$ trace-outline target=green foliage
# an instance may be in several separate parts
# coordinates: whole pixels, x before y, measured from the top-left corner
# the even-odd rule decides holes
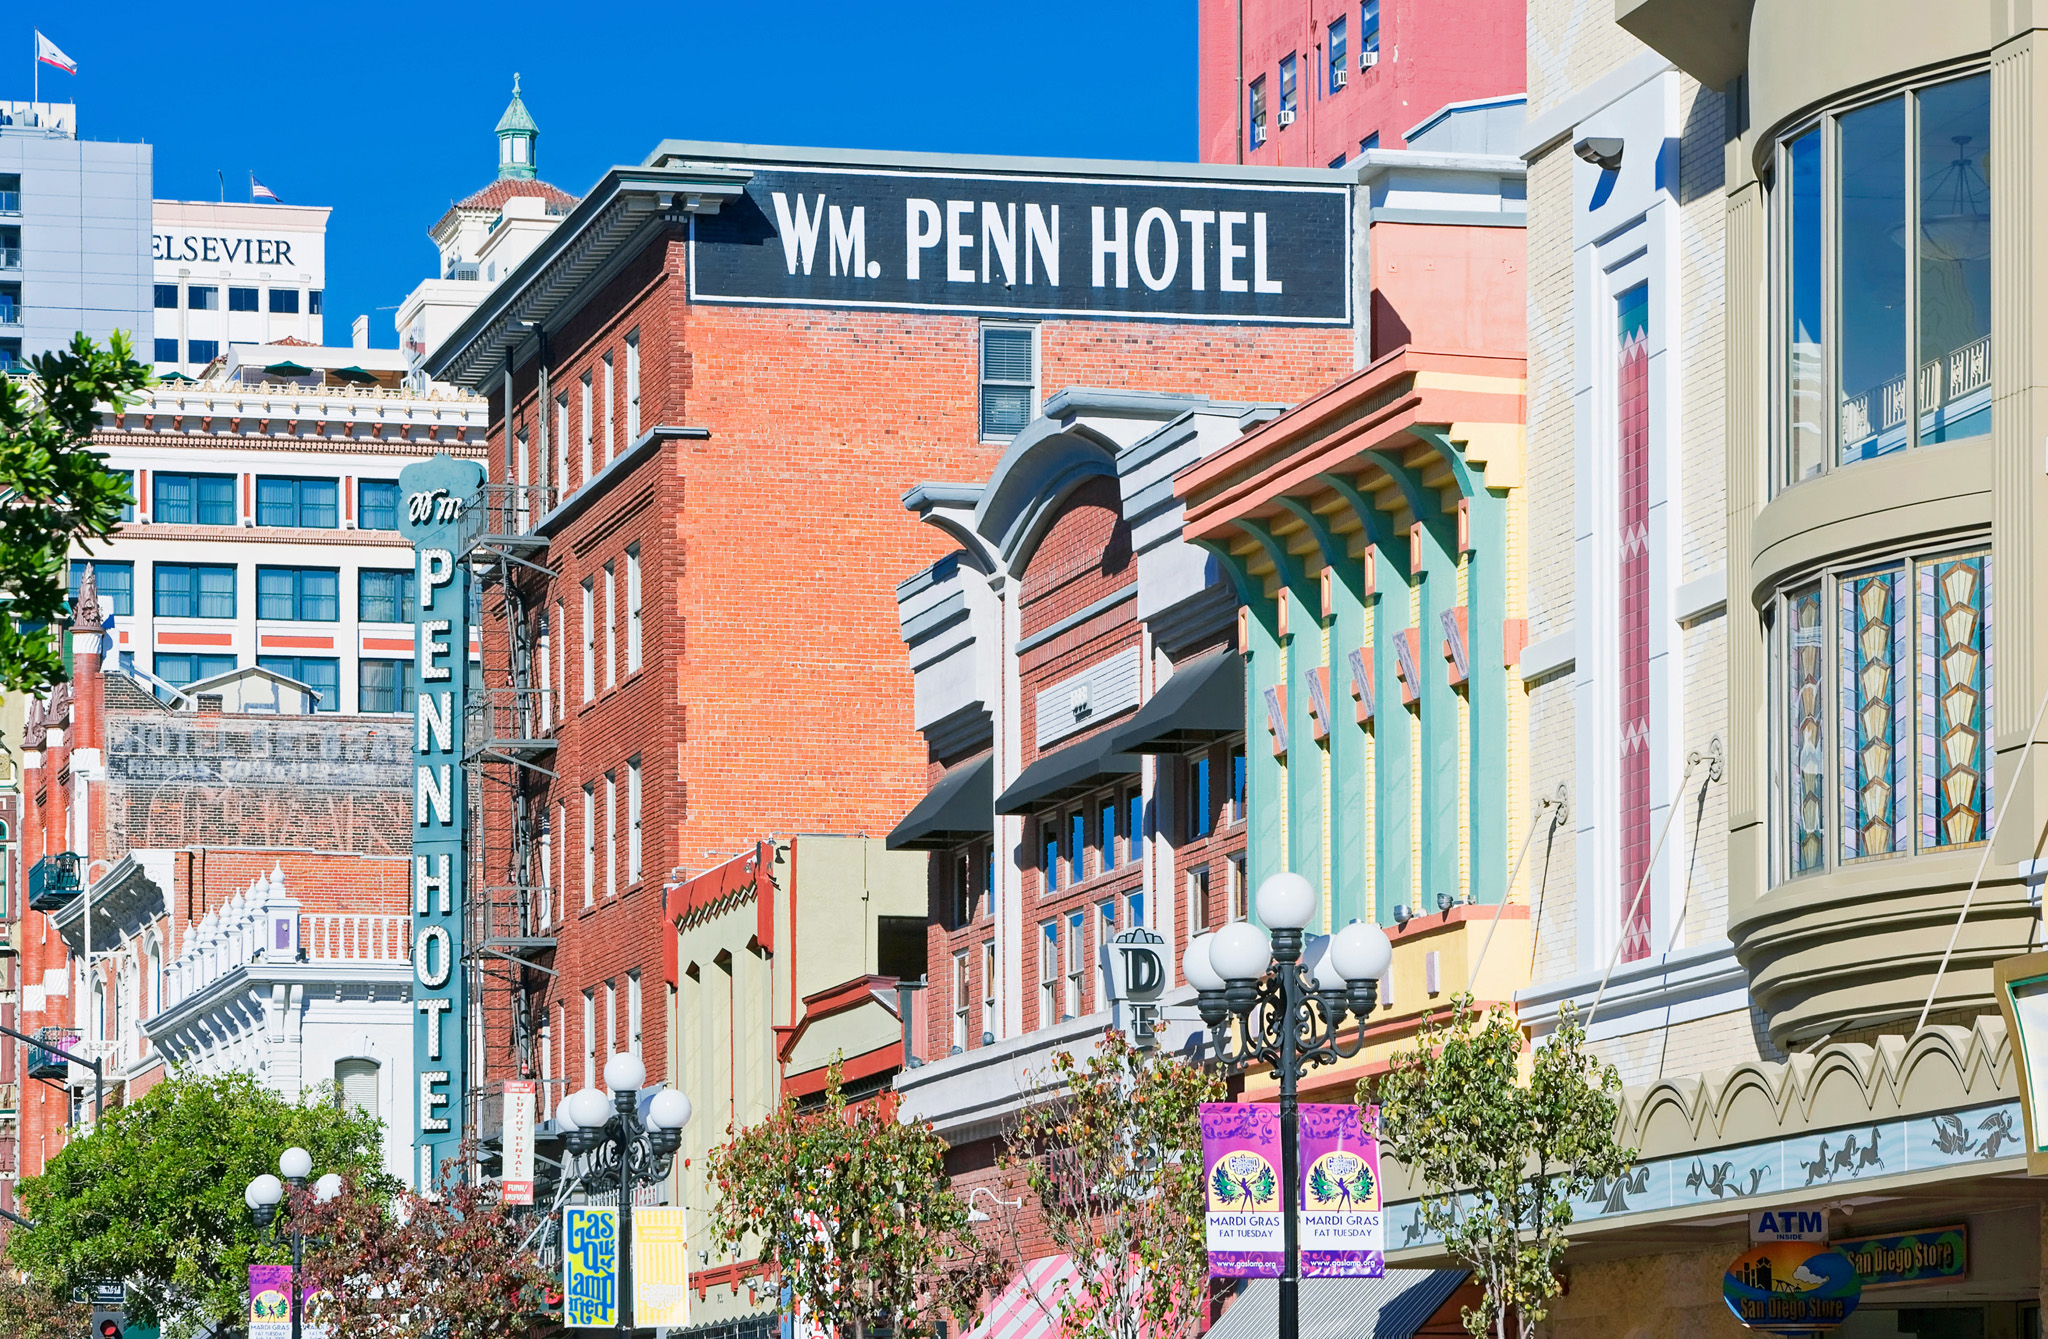
[[[951,1189],[944,1162],[946,1145],[927,1122],[900,1122],[893,1092],[853,1106],[842,1093],[840,1066],[830,1068],[824,1106],[805,1111],[793,1100],[711,1152],[708,1171],[720,1197],[711,1215],[714,1237],[726,1248],[750,1253],[784,1283],[815,1325],[851,1339],[881,1322],[893,1324],[899,1337],[929,1335],[947,1312],[966,1314],[988,1286],[987,1262],[967,1223],[967,1207]]]
[[[116,330],[103,350],[81,332],[68,349],[30,358],[31,378],[0,376],[0,599],[9,617],[0,618],[0,690],[38,693],[66,676],[57,641],[44,624],[56,624],[67,615],[68,553],[72,541],[104,538],[112,532],[129,497],[129,482],[103,468],[104,456],[90,449],[90,437],[105,406],[125,406],[152,380],[148,367],[134,359],[128,334]]]
[[[1512,1011],[1501,1005],[1481,1017],[1469,995],[1459,995],[1447,1022],[1424,1026],[1414,1050],[1396,1055],[1378,1090],[1384,1151],[1417,1173],[1429,1192],[1420,1204],[1423,1225],[1442,1236],[1446,1251],[1471,1267],[1482,1290],[1482,1304],[1462,1313],[1470,1334],[1530,1338],[1559,1287],[1555,1270],[1568,1244],[1573,1202],[1624,1173],[1636,1155],[1616,1139],[1621,1082],[1613,1068],[1584,1053],[1584,1030],[1569,1005],[1548,1042],[1530,1054]],[[1360,1083],[1360,1101],[1370,1100],[1366,1083]]]
[[[295,1144],[311,1151],[316,1174],[334,1171],[384,1187],[379,1165],[380,1125],[374,1118],[341,1110],[327,1090],[295,1106],[243,1074],[165,1079],[132,1104],[110,1110],[91,1133],[72,1141],[48,1161],[44,1173],[20,1182],[21,1211],[36,1227],[12,1232],[9,1253],[41,1285],[62,1292],[99,1280],[128,1281],[131,1317],[145,1324],[161,1323],[169,1335],[191,1334],[199,1325],[235,1321],[246,1312],[248,1264],[287,1260],[289,1252],[256,1227],[242,1197],[250,1180],[275,1171],[279,1153]]]
[[[1122,1032],[1110,1029],[1085,1064],[1064,1051],[1054,1056],[1053,1099],[1028,1107],[1019,1115],[1002,1154],[1002,1166],[1021,1178],[1036,1199],[1050,1243],[1076,1265],[1074,1283],[1037,1301],[1058,1322],[1057,1333],[1123,1339],[1190,1339],[1207,1317],[1208,1283],[1199,1105],[1225,1099],[1224,1083],[1215,1072],[1158,1050],[1137,1048]],[[1007,1222],[1012,1269],[1028,1264],[1016,1213]],[[1225,1200],[1239,1196],[1240,1190],[1219,1167],[1214,1189]]]
[[[11,1269],[0,1268],[0,1334],[12,1339],[73,1339],[88,1334],[92,1316],[92,1306],[71,1300],[70,1295],[50,1288],[32,1278],[17,1278]]]

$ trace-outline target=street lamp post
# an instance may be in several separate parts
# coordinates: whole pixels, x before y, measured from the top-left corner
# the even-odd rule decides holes
[[[615,1187],[619,1212],[618,1267],[618,1328],[622,1333],[632,1331],[631,1254],[632,1191],[636,1185],[657,1183],[666,1178],[681,1143],[681,1131],[691,1117],[691,1105],[685,1093],[664,1086],[652,1095],[646,1117],[639,1114],[639,1094],[646,1081],[645,1066],[637,1054],[619,1051],[608,1059],[603,1076],[612,1096],[589,1086],[566,1098],[558,1114],[568,1152],[587,1159],[583,1172],[584,1186],[598,1192]]]
[[[266,1172],[253,1179],[246,1188],[244,1198],[258,1227],[272,1227],[272,1240],[280,1240],[286,1220],[290,1222],[291,1277],[287,1291],[292,1339],[302,1339],[303,1311],[300,1277],[303,1266],[303,1231],[296,1217],[285,1205],[285,1212],[280,1217],[280,1205],[285,1193],[285,1181],[295,1190],[303,1187],[312,1167],[312,1155],[303,1148],[295,1146],[285,1150],[278,1160],[284,1181]],[[331,1172],[320,1177],[314,1187],[315,1196],[322,1202],[334,1199],[342,1190],[342,1178]]]
[[[1304,930],[1321,903],[1312,885],[1299,874],[1284,871],[1267,879],[1257,891],[1256,910],[1272,935],[1243,920],[1193,938],[1183,959],[1185,977],[1196,988],[1199,1013],[1212,1033],[1215,1054],[1226,1066],[1271,1065],[1279,1081],[1283,1271],[1278,1283],[1278,1336],[1294,1339],[1299,1335],[1298,1146],[1298,1087],[1303,1069],[1349,1059],[1363,1047],[1366,1023],[1376,1002],[1378,982],[1392,962],[1391,942],[1377,926],[1354,921],[1333,935],[1304,936]],[[1357,1035],[1345,1045],[1346,1015],[1356,1017]],[[1234,1035],[1228,1024],[1233,1015],[1243,1025]]]

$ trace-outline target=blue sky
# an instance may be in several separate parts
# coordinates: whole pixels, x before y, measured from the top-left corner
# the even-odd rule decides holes
[[[580,3],[344,3],[199,6],[30,0],[0,37],[20,58],[0,61],[0,99],[31,96],[32,28],[39,28],[79,64],[77,77],[43,67],[42,98],[77,103],[83,137],[151,142],[157,198],[218,199],[223,171],[229,199],[246,199],[250,169],[289,204],[329,204],[326,339],[345,344],[353,315],[368,312],[375,346],[395,346],[391,309],[435,263],[425,231],[452,202],[495,175],[495,126],[516,72],[541,133],[539,157],[543,177],[580,195],[612,164],[639,162],[662,137],[778,144],[1178,160],[1195,156],[1195,0],[1035,0],[996,6],[961,0],[632,4]]]

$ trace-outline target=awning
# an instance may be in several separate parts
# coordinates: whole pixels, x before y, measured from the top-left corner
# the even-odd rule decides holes
[[[885,844],[889,850],[936,850],[988,836],[993,832],[993,755],[987,755],[949,771],[890,833]]]
[[[1104,731],[1080,742],[1045,755],[1025,769],[993,804],[997,814],[1022,814],[1036,806],[1064,799],[1099,786],[1105,778],[1135,774],[1140,770],[1139,758],[1119,751],[1116,731]]]
[[[981,1323],[963,1334],[962,1339],[1043,1339],[1054,1332],[1055,1319],[1041,1307],[1039,1299],[1055,1304],[1056,1296],[1074,1276],[1069,1256],[1061,1254],[1034,1260],[1012,1280],[987,1311]]]
[[[263,370],[268,374],[283,377],[294,377],[310,375],[315,370],[290,361],[286,361],[267,366]]]
[[[366,384],[373,385],[378,383],[377,375],[355,365],[331,370],[330,375],[338,379],[357,384]]]
[[[1177,752],[1245,732],[1245,687],[1242,657],[1233,649],[1226,648],[1202,656],[1176,669],[1127,724],[1115,733],[1117,747],[1121,752],[1153,754]]]
[[[1467,1271],[1388,1268],[1381,1279],[1303,1279],[1299,1285],[1300,1339],[1412,1339],[1467,1278]],[[1270,1339],[1277,1331],[1278,1280],[1254,1279],[1208,1335],[1208,1339]]]

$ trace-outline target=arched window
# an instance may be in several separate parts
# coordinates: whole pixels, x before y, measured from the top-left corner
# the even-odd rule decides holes
[[[91,992],[91,1023],[94,1039],[103,1039],[108,1035],[106,1029],[106,1002],[104,980],[98,973],[92,975]]]
[[[339,1104],[344,1110],[378,1116],[380,1111],[379,1062],[367,1059],[346,1059],[335,1062],[335,1080]]]
[[[141,1014],[143,1018],[153,1017],[165,1008],[164,972],[164,962],[161,944],[153,933],[147,942],[145,954],[145,973]]]

